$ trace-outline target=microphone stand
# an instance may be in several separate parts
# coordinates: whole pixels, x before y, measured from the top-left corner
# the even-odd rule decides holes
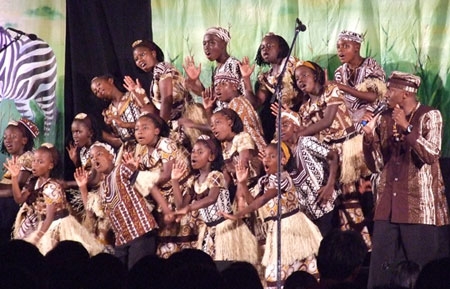
[[[19,40],[22,35],[20,34],[17,35],[8,43],[4,45],[3,46],[0,50],[0,53],[4,51],[4,50],[15,42]]]
[[[286,68],[298,35],[300,31],[305,31],[306,27],[297,18],[296,23],[295,33],[288,54],[285,59],[286,59],[282,67],[282,69],[277,79],[277,82],[274,93],[271,99],[270,103],[278,102],[278,108],[276,125],[277,127],[277,152],[278,156],[277,161],[277,198],[278,196],[277,205],[277,289],[282,289],[281,278],[281,211],[281,173],[282,169],[281,158],[282,154],[281,145],[281,125],[282,93],[282,82],[286,69]]]

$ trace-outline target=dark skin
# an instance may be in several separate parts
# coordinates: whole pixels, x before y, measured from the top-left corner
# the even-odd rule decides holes
[[[338,56],[342,63],[347,63],[352,71],[356,70],[362,63],[365,59],[360,54],[360,44],[353,41],[340,39],[337,43],[337,50]],[[332,81],[333,84],[337,85],[340,90],[351,95],[360,99],[365,100],[369,102],[374,102],[377,98],[377,93],[370,91],[363,92],[358,90],[351,86],[339,83]]]
[[[54,166],[52,157],[49,152],[42,151],[38,149],[34,154],[34,158],[32,166],[33,168],[33,173],[38,179],[37,184],[41,185],[49,179],[50,173]],[[11,173],[12,187],[14,198],[17,203],[21,203],[25,202],[31,193],[27,190],[22,190],[19,186],[18,178],[20,171],[20,165],[17,161],[17,158],[13,158],[8,160],[5,166]],[[30,241],[34,244],[37,244],[46,231],[47,231],[54,219],[55,214],[56,210],[55,204],[46,204],[45,210],[46,212],[46,217],[34,239]]]
[[[327,161],[329,169],[329,175],[326,184],[318,190],[317,202],[324,205],[331,200],[332,195],[334,191],[334,186],[337,178],[338,166],[338,155],[334,150],[330,150],[327,156]],[[292,120],[287,117],[282,117],[282,124],[281,128],[282,132],[282,141],[286,143],[291,149],[291,151],[295,151],[297,147],[298,142],[299,134],[301,130],[299,126],[295,124]]]
[[[8,197],[13,196],[16,203],[21,204],[27,199],[28,195],[25,196],[17,192],[21,191],[26,182],[30,176],[31,172],[24,170],[20,170],[20,165],[18,164],[18,160],[17,156],[13,156],[11,159],[6,161],[3,165],[8,170],[14,166],[19,166],[19,170],[17,173],[17,177],[15,177],[17,180],[17,188],[14,181],[12,185],[4,184],[0,184],[0,197]],[[16,193],[13,192],[16,191]]]
[[[315,102],[319,99],[325,88],[314,77],[313,71],[309,67],[303,66],[298,66],[295,71],[295,78],[297,86],[310,98],[311,102]],[[331,126],[335,118],[338,108],[338,104],[334,105],[327,105],[323,113],[323,118],[312,124],[306,127],[302,127],[300,133],[299,131],[299,136],[313,136],[317,134],[321,131]],[[274,103],[271,107],[272,113],[277,116],[278,113],[278,104]],[[289,112],[289,110],[283,107],[282,110]]]
[[[23,135],[19,128],[12,127],[7,127],[5,131],[4,138],[4,143],[6,147],[7,142],[9,149],[7,148],[8,153],[11,155],[12,159],[16,159],[24,153],[24,148],[28,141],[27,137]],[[13,196],[12,186],[9,184],[0,184],[0,197],[9,197]],[[24,186],[28,178],[32,174],[26,170],[20,170],[18,177],[18,182],[20,189]],[[4,162],[4,167],[7,169],[8,162]],[[12,146],[8,145],[13,144]]]
[[[203,40],[203,46],[204,52],[209,61],[216,61],[217,67],[223,65],[230,56],[226,50],[227,44],[224,40],[221,39],[217,36],[212,34],[205,34]],[[201,82],[199,78],[201,71],[201,64],[197,67],[195,64],[194,58],[195,57],[191,56],[186,57],[184,62],[183,67],[188,77],[186,80],[186,84],[189,90],[193,92],[199,96],[205,88]]]

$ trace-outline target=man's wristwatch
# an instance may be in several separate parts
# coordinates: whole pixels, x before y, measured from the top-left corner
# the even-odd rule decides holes
[[[411,124],[409,124],[406,128],[404,132],[405,135],[407,135],[411,133],[413,129],[413,125]]]

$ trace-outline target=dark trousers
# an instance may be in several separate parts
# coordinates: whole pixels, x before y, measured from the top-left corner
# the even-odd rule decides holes
[[[16,216],[18,212],[19,208],[18,204],[14,201],[13,197],[0,197],[0,245],[6,244],[11,238],[11,235]]]
[[[322,236],[326,236],[328,233],[334,229],[338,228],[339,221],[337,208],[335,208],[330,212],[317,219],[313,220],[313,222],[319,229],[322,235]]]
[[[413,224],[402,224],[392,223],[388,221],[375,221],[372,241],[373,245],[370,264],[369,273],[368,289],[371,289],[380,286],[389,284],[394,270],[398,263],[406,260],[415,262],[422,267],[430,261],[438,258],[447,257],[449,252],[448,243],[448,226],[443,226],[439,227],[431,225]]]
[[[156,232],[151,231],[123,245],[115,247],[115,251],[114,255],[122,262],[126,265],[129,271],[142,257],[149,255],[154,255],[156,252]]]

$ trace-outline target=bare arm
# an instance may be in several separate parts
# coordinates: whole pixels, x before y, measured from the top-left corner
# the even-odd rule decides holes
[[[4,167],[10,171],[11,175],[11,182],[12,180],[11,188],[13,197],[16,203],[20,204],[26,201],[30,193],[27,189],[22,190],[22,188],[25,183],[24,179],[29,177],[30,173],[22,170],[17,157],[13,157],[12,159],[8,159],[4,164]]]
[[[337,85],[340,90],[351,95],[360,99],[365,100],[369,102],[373,102],[377,100],[377,96],[378,97],[376,93],[371,91],[365,91],[367,92],[360,91],[350,86],[339,83],[336,82],[335,84]]]
[[[325,129],[330,127],[336,115],[338,108],[338,104],[334,105],[328,105],[325,110],[324,113],[324,117],[316,123],[310,125],[301,130],[299,134],[302,136],[311,136],[315,135],[321,131]]]
[[[159,81],[159,88],[161,96],[161,105],[160,114],[159,112],[160,117],[166,121],[166,122],[170,120],[171,110],[172,110],[173,96],[173,90],[172,77],[168,77],[164,79]]]

